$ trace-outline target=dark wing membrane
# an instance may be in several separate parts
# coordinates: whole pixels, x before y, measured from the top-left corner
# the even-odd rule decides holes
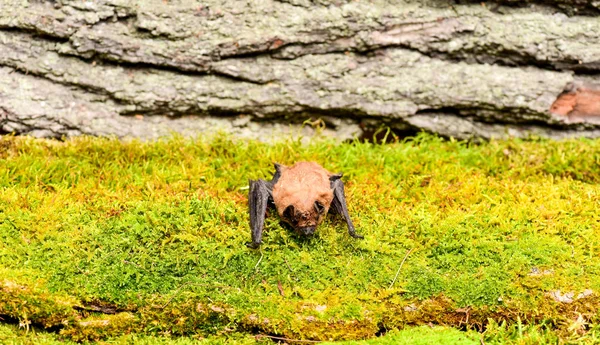
[[[333,191],[334,197],[331,204],[331,208],[334,212],[339,214],[343,217],[346,222],[348,227],[348,231],[351,236],[355,238],[363,238],[363,236],[356,233],[354,226],[351,220],[348,212],[343,183],[340,178],[341,178],[341,174],[337,174],[330,177],[331,187]]]
[[[257,248],[260,244],[262,240],[262,235],[264,226],[266,211],[269,201],[273,197],[271,196],[272,190],[272,183],[260,179],[258,180],[249,180],[249,201],[250,223],[251,228],[252,242],[247,243],[246,245],[251,248]]]

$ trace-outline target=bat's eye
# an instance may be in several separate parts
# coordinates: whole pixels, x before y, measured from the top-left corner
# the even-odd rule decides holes
[[[320,202],[316,201],[314,204],[315,210],[320,214],[322,214],[325,210],[325,208]]]
[[[282,216],[291,222],[295,224],[296,220],[294,216],[295,209],[294,208],[292,205],[289,205],[284,211]]]

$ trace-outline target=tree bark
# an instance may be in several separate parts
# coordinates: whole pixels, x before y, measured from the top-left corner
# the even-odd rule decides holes
[[[556,138],[576,136],[600,137],[600,39],[600,20],[596,15],[598,4],[592,1],[559,0],[536,3],[526,7],[509,7],[499,3],[450,4],[440,1],[249,0],[171,1],[166,0],[28,1],[4,0],[0,5],[0,132],[55,137],[83,134],[154,138],[174,131],[189,134],[212,132],[219,128],[239,135],[264,138],[292,123],[326,124],[326,134],[348,138],[382,125],[402,130],[423,130],[460,138],[483,138],[537,135]],[[314,131],[310,125],[303,133]],[[569,12],[561,12],[569,4]]]

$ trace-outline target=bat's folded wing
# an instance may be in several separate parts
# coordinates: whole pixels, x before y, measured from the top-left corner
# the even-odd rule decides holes
[[[272,183],[261,179],[257,180],[249,180],[249,201],[250,221],[252,238],[252,242],[246,243],[247,246],[251,248],[258,248],[262,240],[262,235],[264,226],[266,211],[272,191]]]
[[[331,204],[331,208],[334,212],[339,214],[343,217],[346,222],[348,227],[348,231],[351,236],[355,238],[363,238],[363,236],[356,233],[354,226],[350,218],[347,206],[344,190],[344,186],[341,180],[341,174],[331,176],[331,187],[333,191],[334,197]]]

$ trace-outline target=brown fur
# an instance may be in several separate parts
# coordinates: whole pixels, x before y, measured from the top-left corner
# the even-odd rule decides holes
[[[273,188],[273,198],[278,213],[283,220],[287,222],[287,220],[284,216],[284,210],[292,204],[298,217],[299,221],[296,227],[301,227],[316,226],[321,222],[328,211],[334,196],[329,179],[332,174],[315,162],[299,162],[290,167],[281,166],[280,170],[281,176]],[[321,202],[325,209],[324,213],[319,214],[314,206],[315,201]]]

